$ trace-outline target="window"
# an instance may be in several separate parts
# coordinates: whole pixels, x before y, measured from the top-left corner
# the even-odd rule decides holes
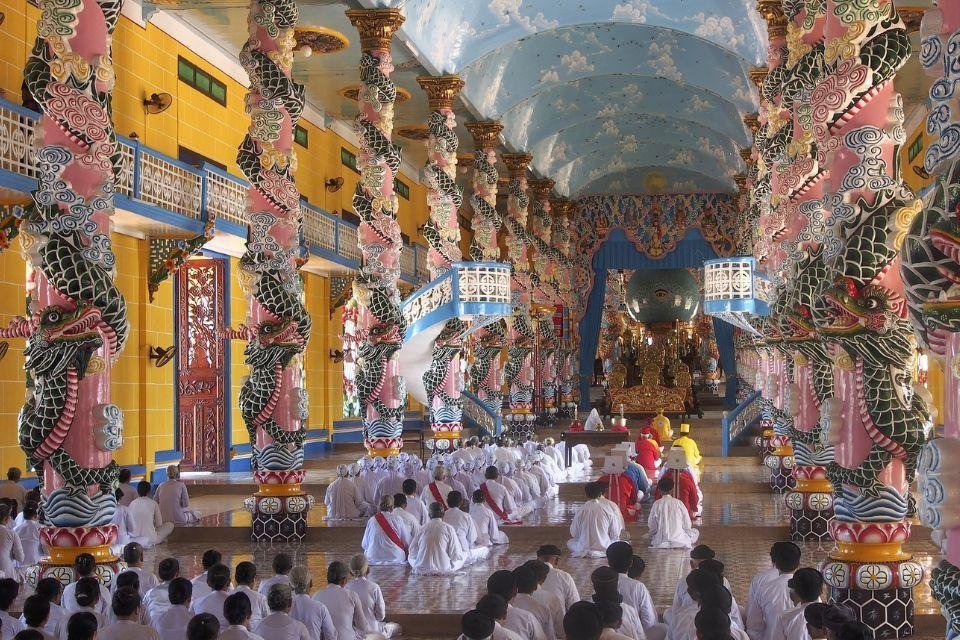
[[[397,177],[394,181],[395,192],[402,197],[408,200],[410,199],[410,187],[404,182]]]
[[[922,134],[920,132],[908,148],[908,161],[911,162],[920,154],[923,149]]]
[[[357,158],[356,154],[343,147],[341,149],[341,160],[342,164],[357,173],[359,173],[357,166]]]
[[[297,125],[294,131],[294,141],[301,146],[308,149],[308,132],[303,126]]]
[[[226,107],[226,85],[184,58],[178,56],[178,76],[180,80],[222,105]]]
[[[215,161],[197,152],[182,146],[178,146],[178,160],[200,169],[205,162],[226,172],[227,168],[225,164]]]

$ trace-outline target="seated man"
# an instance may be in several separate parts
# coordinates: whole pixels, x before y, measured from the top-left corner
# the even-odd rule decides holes
[[[480,490],[483,494],[486,504],[500,520],[504,524],[522,524],[516,503],[508,490],[498,482],[500,474],[496,466],[491,465],[486,468],[484,475],[485,481],[480,484]]]
[[[445,481],[447,476],[445,467],[441,464],[438,464],[434,467],[432,476],[433,480],[426,486],[421,494],[421,499],[426,506],[434,502],[438,504],[445,510],[449,508],[446,502],[446,497],[453,489]]]
[[[439,503],[432,502],[428,508],[430,519],[414,536],[410,544],[408,560],[414,573],[422,575],[446,575],[454,573],[461,569],[466,561],[467,555],[461,544],[457,533],[452,526],[443,521],[444,509]]]
[[[394,500],[392,496],[384,495],[380,500],[378,512],[368,520],[361,543],[364,553],[372,565],[387,565],[402,564],[406,562],[408,549],[412,534],[407,525],[394,511]]]
[[[327,520],[352,520],[372,515],[372,507],[361,498],[355,483],[349,476],[349,468],[345,465],[337,465],[337,477],[327,488],[324,500],[327,510]]]
[[[654,548],[689,548],[694,545],[699,537],[699,531],[692,526],[688,511],[682,502],[671,495],[673,488],[673,480],[666,475],[658,482],[658,492],[660,496],[652,506],[648,519],[650,546]]]
[[[149,497],[151,486],[148,481],[140,481],[137,486],[138,497],[130,503],[128,510],[131,517],[132,527],[129,531],[130,538],[137,540],[145,550],[161,543],[172,533],[175,526],[173,522],[163,522],[160,506],[154,500]]]
[[[478,530],[472,517],[461,509],[463,499],[461,494],[457,491],[451,491],[447,497],[448,509],[443,516],[443,521],[452,526],[457,533],[462,547],[466,554],[465,564],[471,564],[488,556],[490,549],[489,545],[480,544]]]
[[[608,546],[619,539],[624,528],[624,521],[615,510],[610,508],[601,501],[603,489],[601,483],[591,482],[586,484],[585,489],[587,500],[580,508],[574,518],[570,528],[572,539],[566,542],[574,557],[590,557],[603,558]]]
[[[701,515],[700,493],[693,474],[691,473],[685,451],[681,448],[673,448],[668,452],[663,478],[670,478],[673,484],[672,495],[683,503],[687,509],[690,519],[694,520]],[[655,498],[660,498],[659,488],[655,494]]]
[[[180,479],[180,470],[178,465],[170,465],[166,468],[168,480],[160,484],[155,493],[156,500],[159,505],[162,518],[164,522],[171,522],[176,525],[193,523],[198,521],[200,517],[198,512],[189,509],[189,497],[186,485]]]
[[[478,532],[478,544],[486,546],[493,544],[509,544],[509,538],[499,529],[499,517],[487,506],[483,491],[478,489],[473,492],[471,508],[469,514],[476,524]]]
[[[644,470],[648,478],[652,480],[656,477],[660,465],[661,455],[659,447],[650,432],[642,432],[635,444],[635,448],[637,453],[635,460]]]
[[[680,428],[680,436],[673,441],[673,446],[679,446],[686,452],[689,463],[694,467],[698,467],[702,461],[702,457],[697,444],[690,436],[690,425],[687,423],[681,423]]]

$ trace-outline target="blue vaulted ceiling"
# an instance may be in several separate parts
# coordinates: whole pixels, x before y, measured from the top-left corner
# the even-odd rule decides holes
[[[357,105],[341,96],[342,88],[357,84],[358,37],[344,16],[344,10],[357,6],[399,7],[407,19],[394,41],[395,81],[413,97],[396,107],[395,126],[423,124],[427,114],[426,101],[414,78],[419,74],[459,73],[465,82],[459,119],[500,119],[504,126],[503,138],[507,149],[533,152],[536,173],[558,180],[557,191],[566,196],[598,191],[645,192],[652,184],[667,192],[734,191],[732,175],[744,169],[737,149],[750,144],[741,116],[757,109],[756,94],[747,77],[748,68],[763,61],[767,44],[765,26],[752,0],[309,0],[300,2],[301,24],[338,29],[350,39],[349,49],[336,54],[295,59],[295,78],[305,83],[308,98],[333,118],[352,119]],[[164,0],[163,10],[178,12],[182,18],[230,52],[238,51],[246,37],[246,4],[239,0]],[[425,155],[420,145],[401,139],[408,160],[421,166]],[[460,126],[461,149],[470,150],[470,137]]]

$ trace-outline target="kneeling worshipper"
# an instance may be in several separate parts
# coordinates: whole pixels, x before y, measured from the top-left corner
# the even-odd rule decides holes
[[[668,639],[678,639],[695,638],[695,619],[701,609],[716,607],[724,611],[728,619],[732,604],[732,598],[729,591],[721,585],[721,578],[715,573],[706,570],[702,568],[698,568],[691,571],[685,578],[686,590],[690,597],[690,602],[678,608],[671,607],[665,611],[664,616]],[[740,628],[740,634],[731,633],[736,639],[746,635]]]
[[[448,509],[443,516],[443,521],[452,526],[457,533],[466,556],[465,564],[471,564],[488,556],[490,551],[489,545],[483,545],[479,543],[479,536],[476,524],[469,514],[463,511],[461,507],[463,498],[459,491],[451,491],[447,497]]]
[[[604,458],[603,474],[598,481],[607,485],[607,498],[616,505],[625,521],[635,521],[638,515],[637,503],[638,499],[637,489],[633,482],[625,472],[626,464],[626,458],[615,454]]]
[[[504,524],[522,524],[522,515],[509,491],[499,481],[500,473],[496,466],[490,464],[485,471],[485,481],[481,483],[479,489],[483,494],[487,505],[500,520]]]
[[[478,545],[509,544],[509,537],[499,529],[500,518],[487,506],[483,491],[478,489],[473,492],[469,515],[473,519],[478,531]]]
[[[432,502],[428,508],[430,519],[414,536],[410,544],[408,560],[414,573],[422,575],[448,575],[459,571],[463,566],[467,557],[456,531],[452,526],[443,521],[444,509],[439,503]]]
[[[647,476],[651,481],[656,478],[661,462],[661,452],[659,447],[650,432],[642,432],[635,443],[636,457],[636,461],[639,466],[643,468]]]
[[[777,541],[770,548],[770,559],[773,566],[758,573],[751,582],[746,607],[746,628],[751,640],[771,640],[775,621],[785,611],[792,607],[789,583],[800,563],[802,552],[799,546],[793,542]]]
[[[626,525],[619,510],[611,508],[601,500],[603,491],[602,484],[595,482],[585,484],[586,502],[580,507],[574,518],[570,528],[572,538],[567,543],[574,557],[591,557],[600,558],[605,557],[607,547],[614,542],[619,540]]]
[[[669,477],[662,477],[658,484],[658,492],[660,496],[652,506],[648,519],[650,546],[654,548],[691,548],[699,538],[699,530],[693,528],[686,506],[682,502],[671,495],[673,488],[673,480]]]
[[[361,543],[362,548],[371,565],[398,565],[406,563],[409,546],[413,534],[402,518],[394,512],[394,500],[392,496],[384,495],[380,500],[378,512],[368,520]]]
[[[647,475],[645,469],[635,461],[636,453],[635,447],[632,443],[626,442],[615,446],[613,449],[613,455],[623,456],[625,465],[624,472],[633,484],[637,492],[637,503],[641,502],[645,497],[651,493],[652,481]]]
[[[326,520],[353,520],[371,516],[373,512],[370,504],[363,500],[355,483],[349,476],[349,468],[345,465],[337,465],[337,477],[327,488],[324,500],[327,510]]]
[[[810,635],[807,630],[805,612],[809,605],[820,602],[824,585],[824,578],[820,571],[809,567],[798,569],[788,581],[791,601],[794,606],[780,614],[773,625],[771,640],[811,640]]]
[[[177,525],[196,523],[200,518],[199,512],[189,509],[189,498],[187,486],[180,479],[180,469],[178,465],[168,465],[166,469],[168,479],[158,486],[155,493],[155,498],[160,507],[163,522],[171,522]]]
[[[685,451],[681,448],[672,448],[668,453],[662,478],[670,478],[673,483],[672,495],[684,504],[692,521],[701,516],[701,494],[694,475],[689,468],[689,463]],[[658,487],[654,497],[658,499],[661,495]]]
[[[432,476],[433,480],[426,485],[421,494],[421,499],[424,504],[429,506],[432,502],[440,505],[444,511],[449,508],[446,502],[447,495],[454,489],[449,485],[445,481],[447,475],[445,467],[441,464],[436,464],[433,469]]]

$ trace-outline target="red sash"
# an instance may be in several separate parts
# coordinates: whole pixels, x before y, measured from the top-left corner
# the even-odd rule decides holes
[[[487,487],[487,483],[481,483],[480,488],[487,504],[496,515],[506,524],[520,524],[523,522],[518,520],[516,521],[510,519],[508,515],[495,502]]]
[[[383,531],[391,541],[398,547],[404,551],[405,555],[408,553],[408,547],[402,540],[395,530],[383,514],[382,512],[377,512],[374,517],[376,518],[377,522]]]
[[[428,484],[428,486],[436,502],[446,511],[448,508],[447,504],[444,498],[441,494],[439,489],[435,481]]]

